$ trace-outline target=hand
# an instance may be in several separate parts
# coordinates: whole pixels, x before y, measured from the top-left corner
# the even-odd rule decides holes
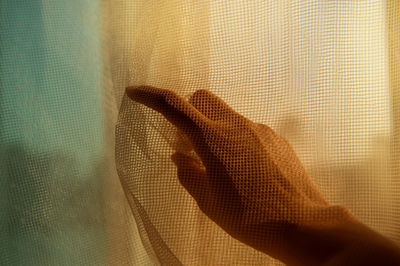
[[[159,112],[187,135],[201,162],[185,154],[175,153],[172,157],[178,168],[178,176],[181,183],[194,198],[203,212],[232,236],[254,247],[273,255],[283,231],[289,226],[298,226],[305,225],[317,219],[318,213],[325,209],[328,205],[311,180],[289,143],[266,125],[257,124],[238,114],[219,98],[205,90],[196,91],[188,102],[171,91],[147,86],[127,89],[127,96]]]
[[[173,153],[172,160],[177,164],[179,181],[195,199],[200,209],[211,219],[233,237],[251,246],[287,263],[297,264],[301,262],[309,265],[328,260],[334,252],[341,250],[342,238],[331,243],[319,235],[318,229],[335,228],[335,224],[358,224],[359,222],[347,209],[337,206],[330,206],[312,182],[288,141],[281,137],[268,126],[252,122],[236,112],[220,99],[208,91],[200,90],[194,93],[188,102],[171,91],[147,86],[127,88],[127,94],[130,98],[159,112],[187,136],[201,161],[181,153]],[[331,233],[324,232],[323,236],[329,238]]]

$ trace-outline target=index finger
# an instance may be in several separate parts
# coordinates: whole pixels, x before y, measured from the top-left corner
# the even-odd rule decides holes
[[[130,87],[126,88],[126,93],[131,99],[144,105],[162,114],[166,119],[186,133],[190,135],[194,133],[193,131],[200,126],[212,122],[184,99],[172,91],[149,86],[140,86],[138,87]]]

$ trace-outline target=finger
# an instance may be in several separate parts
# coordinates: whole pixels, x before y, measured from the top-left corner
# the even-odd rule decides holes
[[[169,90],[157,88],[149,86],[141,86],[137,87],[128,87],[126,90],[127,95],[133,100],[143,104],[152,109],[159,112],[168,120],[180,129],[187,133],[194,130],[198,126],[206,124],[210,121],[209,120],[184,99],[173,92]]]
[[[214,121],[218,121],[222,120],[225,121],[243,119],[244,117],[240,115],[240,114],[236,112],[227,104],[221,99],[209,91],[205,90],[198,90],[193,94],[189,100],[189,103],[205,116],[210,119]]]
[[[180,182],[185,188],[193,197],[197,202],[200,205],[208,200],[209,192],[209,184],[208,179],[205,168],[200,165],[196,160],[189,156],[177,152],[172,155],[171,158],[177,167],[178,169],[178,177]]]
[[[197,110],[189,103],[173,92],[168,90],[147,86],[142,86],[138,87],[128,87],[126,90],[127,95],[133,100],[143,104],[154,110],[159,112],[169,121],[184,133],[187,135],[194,149],[206,165],[209,157],[209,152],[203,132],[204,128],[210,128],[213,122],[206,117]]]

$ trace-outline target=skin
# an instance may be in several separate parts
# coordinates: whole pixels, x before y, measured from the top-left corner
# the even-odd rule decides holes
[[[133,100],[159,112],[186,135],[200,160],[182,153],[174,153],[171,158],[176,165],[179,181],[196,201],[201,211],[234,238],[289,265],[400,265],[400,249],[393,243],[362,223],[346,208],[329,204],[309,177],[289,142],[265,125],[254,123],[236,112],[218,97],[206,90],[197,90],[188,101],[168,90],[147,86],[127,88],[126,93]]]

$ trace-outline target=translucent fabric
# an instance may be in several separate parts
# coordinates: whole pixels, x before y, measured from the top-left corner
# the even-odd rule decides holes
[[[116,35],[111,46],[112,54],[120,54],[119,58],[111,57],[114,61],[112,75],[116,78],[114,84],[121,92],[126,86],[148,85],[171,90],[188,99],[197,89],[206,89],[220,97],[239,113],[255,122],[267,125],[289,140],[313,180],[330,203],[346,206],[365,223],[393,240],[400,241],[400,202],[398,198],[400,186],[396,157],[395,112],[397,104],[394,93],[393,76],[399,76],[392,64],[388,64],[389,55],[387,47],[391,47],[394,36],[388,35],[388,22],[395,13],[384,11],[391,4],[379,1],[255,1],[250,4],[238,1],[224,3],[175,1],[146,1],[142,3],[125,4],[114,10],[114,21],[119,21],[112,30]],[[187,146],[174,127],[158,113],[123,97],[116,133],[116,156],[117,168],[136,220],[145,250],[161,264],[208,265],[269,265],[277,262],[232,238],[202,213],[193,199],[177,181],[176,168],[169,156]]]
[[[362,222],[400,245],[400,57],[400,6],[396,0],[335,1],[226,1],[140,0],[98,1],[94,0],[57,2],[1,1],[1,95],[0,227],[7,230],[0,230],[0,264],[15,265],[278,265],[282,263],[234,239],[207,217],[178,180],[176,167],[170,157],[177,151],[196,157],[183,134],[160,114],[128,98],[124,92],[127,86],[148,85],[171,90],[188,101],[199,88],[214,93],[235,110],[255,123],[266,125],[290,142],[310,178],[329,203],[348,207]]]

